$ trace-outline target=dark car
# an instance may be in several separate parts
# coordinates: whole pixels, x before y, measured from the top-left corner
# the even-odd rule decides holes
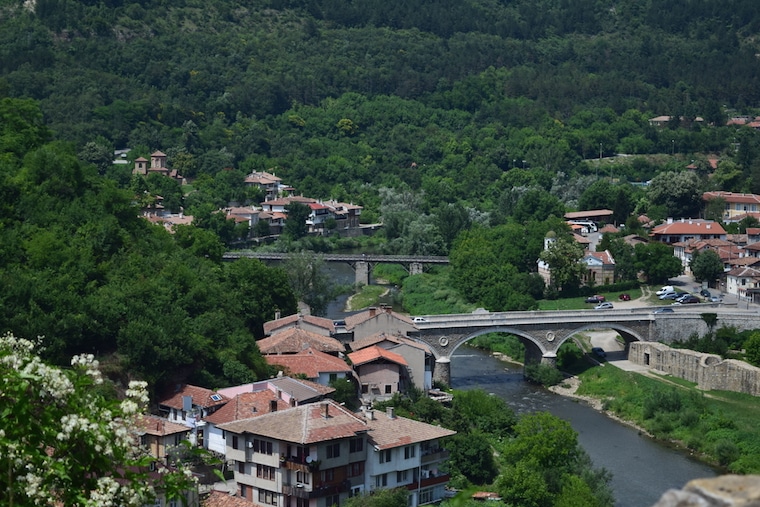
[[[668,294],[664,296],[660,296],[660,299],[667,300],[678,300],[678,298],[682,297],[688,294],[689,293],[681,292],[675,292],[677,293]]]
[[[600,295],[592,295],[594,296],[587,297],[585,300],[586,303],[600,303],[605,301],[605,297]]]
[[[631,300],[631,296],[629,294],[625,293],[621,294],[617,297],[622,301],[629,301]]]
[[[701,302],[700,298],[691,294],[686,294],[676,300],[676,303],[683,304],[690,304],[699,303]]]
[[[664,308],[658,308],[652,313],[657,314],[670,313],[674,313],[674,311],[672,308],[666,307],[662,307]]]
[[[705,289],[703,289],[700,291],[700,295],[708,299],[712,297],[712,296],[709,290]]]
[[[599,357],[604,358],[606,357],[606,353],[603,348],[599,347],[592,347],[592,350],[591,348],[592,353],[598,356]]]

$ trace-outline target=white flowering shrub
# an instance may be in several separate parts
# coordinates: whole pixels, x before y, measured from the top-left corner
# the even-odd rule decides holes
[[[158,489],[168,498],[181,496],[182,492],[192,485],[192,478],[182,471],[168,471],[158,479],[148,473],[151,458],[142,454],[134,439],[134,419],[146,406],[148,400],[145,382],[131,382],[124,401],[107,400],[96,386],[103,382],[97,362],[92,355],[75,356],[71,361],[72,369],[63,369],[46,365],[36,353],[36,343],[7,334],[0,337],[0,505],[137,506],[152,502]]]

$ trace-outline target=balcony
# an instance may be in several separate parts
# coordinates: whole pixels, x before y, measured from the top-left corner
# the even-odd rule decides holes
[[[303,472],[313,472],[319,465],[314,466],[316,462],[307,463],[304,458],[300,457],[287,457],[280,455],[280,466],[288,470],[298,471]]]
[[[413,491],[418,489],[432,486],[440,484],[444,484],[448,482],[450,478],[450,474],[441,474],[434,476],[430,475],[428,478],[424,478],[419,482],[414,482],[405,486],[409,491]]]
[[[449,453],[447,450],[438,448],[439,449],[433,449],[423,452],[421,458],[421,463],[426,464],[441,461],[449,457]]]
[[[293,496],[298,498],[311,499],[324,497],[330,495],[335,495],[349,491],[350,485],[349,481],[344,481],[339,483],[320,486],[310,490],[305,486],[291,485],[282,485],[282,492],[284,495]]]

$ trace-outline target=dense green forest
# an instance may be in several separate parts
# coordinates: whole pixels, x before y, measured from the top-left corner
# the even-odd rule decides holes
[[[710,189],[760,192],[760,135],[751,128],[725,125],[729,116],[758,114],[760,70],[757,65],[760,4],[753,0],[579,0],[351,1],[347,0],[163,1],[0,0],[0,280],[0,325],[22,337],[43,336],[50,359],[85,350],[112,357],[114,371],[130,371],[157,384],[189,378],[209,386],[268,374],[252,340],[276,310],[295,311],[295,298],[283,273],[256,263],[220,264],[220,253],[244,233],[214,211],[232,202],[257,203],[261,195],[243,188],[243,177],[252,170],[271,170],[306,196],[350,201],[364,206],[363,220],[384,222],[379,249],[416,254],[452,254],[454,285],[470,300],[494,309],[530,308],[542,290],[531,275],[545,232],[565,233],[553,218],[576,208],[610,208],[618,224],[636,225],[630,218],[645,212],[653,219],[703,214],[700,191]],[[112,165],[114,149],[130,148],[129,161],[160,149],[191,183],[187,188],[162,177],[132,178],[129,165]],[[162,195],[168,208],[196,216],[195,224],[170,235],[136,218],[145,195]],[[623,280],[635,271],[636,257],[608,239],[629,260]],[[651,126],[650,117],[671,115],[668,125]],[[316,240],[295,245],[327,249]],[[501,251],[478,247],[500,241]]]

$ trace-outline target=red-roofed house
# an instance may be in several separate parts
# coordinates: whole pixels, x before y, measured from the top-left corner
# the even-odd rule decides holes
[[[432,374],[435,358],[428,346],[403,336],[384,333],[378,333],[359,340],[352,341],[349,345],[353,351],[358,351],[371,346],[378,346],[396,353],[406,360],[410,378],[413,384],[424,392],[432,388]]]
[[[241,497],[236,494],[231,494],[225,491],[212,490],[206,497],[201,500],[200,507],[251,507],[251,502],[248,500]]]
[[[683,266],[686,271],[690,270],[690,266],[695,252],[699,251],[712,250],[716,252],[724,261],[724,265],[727,265],[727,261],[732,258],[737,259],[743,255],[741,248],[728,241],[716,239],[710,240],[693,240],[685,242],[678,242],[673,244],[675,257],[679,258]]]
[[[255,171],[245,177],[244,182],[246,186],[254,186],[259,188],[265,192],[265,200],[273,200],[279,196],[282,179],[271,173],[262,171],[262,172]]]
[[[170,421],[182,424],[195,430],[190,436],[190,441],[201,446],[204,440],[202,420],[216,411],[229,401],[228,398],[212,390],[192,385],[182,385],[172,395],[159,401],[159,411],[166,414]]]
[[[602,252],[593,252],[587,251],[584,256],[581,262],[587,265],[587,269],[583,279],[584,285],[607,285],[614,282],[615,268],[615,261],[609,251],[606,250]]]
[[[140,445],[147,450],[150,455],[159,460],[165,460],[169,450],[173,447],[180,445],[183,440],[188,440],[190,429],[185,425],[173,422],[165,418],[153,415],[142,415],[137,417],[135,425],[135,429],[140,437]]]
[[[416,328],[409,317],[394,312],[391,307],[384,306],[379,308],[372,307],[365,311],[345,317],[345,327],[346,331],[352,333],[354,340],[358,340],[371,335],[382,332],[389,334],[393,334],[408,335],[409,332],[416,331]]]
[[[691,240],[701,240],[720,239],[725,240],[726,236],[726,232],[720,224],[711,220],[693,219],[684,219],[678,220],[668,219],[667,222],[656,227],[651,230],[650,235],[655,240],[670,244],[681,242],[687,242]]]
[[[707,202],[713,199],[723,199],[725,202],[725,210],[723,216],[724,222],[731,222],[738,221],[749,213],[760,213],[760,195],[719,191],[711,191],[703,193],[702,199]]]
[[[300,328],[309,332],[325,336],[332,336],[335,332],[335,326],[332,320],[316,316],[299,314],[294,314],[289,316],[275,319],[271,321],[265,322],[263,326],[264,334],[268,336],[292,328]]]
[[[410,382],[407,362],[401,355],[374,345],[352,353],[348,355],[361,384],[361,398],[366,401],[385,400],[390,398],[397,392],[403,392]]]
[[[742,299],[749,300],[756,303],[760,296],[760,270],[749,267],[738,267],[733,269],[726,274],[726,292],[737,296]]]
[[[284,368],[286,374],[293,375],[304,375],[307,379],[323,385],[329,385],[330,381],[347,378],[351,376],[353,370],[345,361],[331,355],[310,348],[295,354],[273,355],[265,355],[264,357],[268,364]]]
[[[302,351],[308,348],[312,348],[336,356],[345,351],[345,346],[339,341],[333,338],[305,330],[298,327],[292,327],[287,329],[280,331],[270,336],[257,341],[257,345],[262,354],[266,355],[273,354],[294,354]]]

